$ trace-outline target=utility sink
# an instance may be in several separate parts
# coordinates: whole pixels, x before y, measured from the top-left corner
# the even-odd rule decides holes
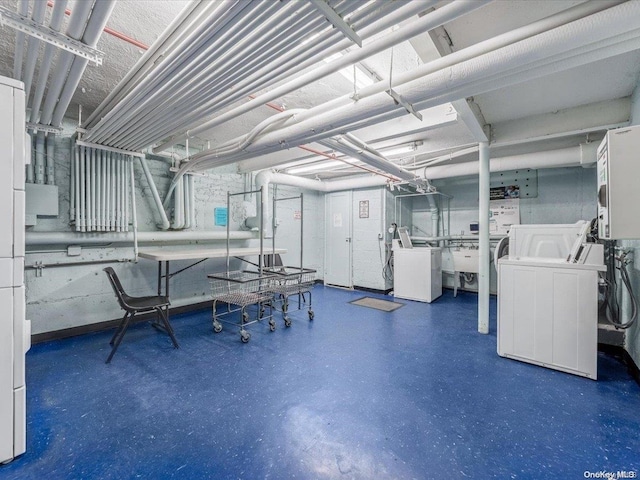
[[[461,249],[452,249],[451,251],[453,259],[454,271],[459,272],[478,273],[479,271],[478,265],[479,259],[479,249],[459,248]]]

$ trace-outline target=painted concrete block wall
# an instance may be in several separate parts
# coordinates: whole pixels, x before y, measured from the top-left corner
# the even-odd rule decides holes
[[[321,279],[324,268],[324,257],[323,253],[324,245],[324,195],[318,191],[302,190],[293,187],[271,186],[271,192],[277,191],[277,198],[284,198],[296,196],[303,193],[303,201],[302,220],[300,216],[300,199],[278,201],[276,208],[276,219],[278,224],[275,233],[276,247],[287,248],[287,253],[282,255],[283,264],[293,266],[300,266],[300,223],[303,222],[303,267],[317,270],[316,278]],[[267,249],[271,248],[272,242],[269,238],[265,244]]]
[[[352,212],[352,223],[353,239],[352,243],[353,281],[354,286],[381,290],[385,290],[387,286],[382,271],[384,266],[385,256],[384,234],[385,230],[385,189],[378,188],[353,191]],[[360,202],[368,202],[368,217],[361,219]]]
[[[27,268],[25,273],[27,290],[27,317],[31,319],[34,334],[91,324],[118,318],[122,315],[103,269],[108,264],[79,265],[81,266],[51,267],[40,270]],[[110,263],[119,275],[126,290],[133,295],[153,294],[157,288],[157,263],[142,259],[135,263],[127,261],[133,259],[133,246],[120,247],[107,244],[98,248],[83,248],[81,257],[68,257],[64,248],[57,246],[55,252],[46,252],[40,247],[32,248],[27,257],[27,266],[39,261],[49,264],[54,262],[114,260],[118,263]],[[226,206],[226,191],[241,191],[245,189],[245,178],[235,172],[235,168],[231,166],[210,171],[204,175],[195,177],[196,225],[192,230],[225,231],[226,227],[214,226],[214,208]],[[219,259],[210,259],[173,278],[171,284],[172,305],[178,306],[210,300],[210,286],[206,274],[226,269],[226,261]],[[72,231],[69,222],[69,193],[71,145],[69,138],[62,136],[56,141],[56,182],[59,188],[59,216],[55,218],[40,218],[32,231]],[[155,231],[158,218],[149,188],[138,161],[135,161],[136,196],[139,231]],[[165,195],[171,178],[168,161],[155,159],[147,161],[162,199]],[[310,230],[322,232],[323,203],[317,194],[310,195],[307,204]],[[322,234],[312,233],[308,252],[309,264],[317,265],[322,263]],[[171,262],[172,271],[188,266],[192,261]],[[238,230],[242,219],[230,214],[232,230]],[[234,242],[234,246],[257,246],[257,240]],[[231,269],[238,269],[243,265],[233,259]],[[224,247],[224,240],[214,246]],[[313,214],[319,210],[317,217],[313,222]],[[296,249],[292,246],[290,253],[295,255]]]

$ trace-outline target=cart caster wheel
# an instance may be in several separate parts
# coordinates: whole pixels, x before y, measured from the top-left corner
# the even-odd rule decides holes
[[[314,312],[313,310],[309,310],[308,313],[309,319],[310,321],[314,319]]]
[[[284,321],[285,327],[290,327],[292,324],[292,322],[290,318],[286,317],[285,317]]]
[[[213,327],[213,329],[215,333],[219,333],[221,332],[223,328],[221,324],[218,322],[214,322]]]
[[[244,324],[245,323],[247,322],[249,318],[249,314],[247,312],[243,312],[242,316],[242,320]]]
[[[276,330],[276,324],[274,320],[273,319],[269,321],[269,327],[272,332]]]
[[[265,308],[263,307],[261,308],[260,309],[259,314],[259,318],[263,318],[263,317],[265,313]]]
[[[241,335],[241,339],[242,343],[248,343],[251,337],[250,333],[244,331],[239,335]]]

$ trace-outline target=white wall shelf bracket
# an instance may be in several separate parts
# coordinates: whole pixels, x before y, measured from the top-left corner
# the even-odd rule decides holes
[[[82,57],[98,65],[102,65],[103,53],[63,34],[37,23],[32,20],[6,8],[0,6],[0,24],[5,25],[72,53],[77,56]]]

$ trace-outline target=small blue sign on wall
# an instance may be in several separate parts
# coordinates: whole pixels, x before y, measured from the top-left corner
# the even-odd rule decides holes
[[[226,207],[216,207],[218,208],[214,208],[214,221],[215,226],[226,226],[227,224],[228,215],[228,211]]]

